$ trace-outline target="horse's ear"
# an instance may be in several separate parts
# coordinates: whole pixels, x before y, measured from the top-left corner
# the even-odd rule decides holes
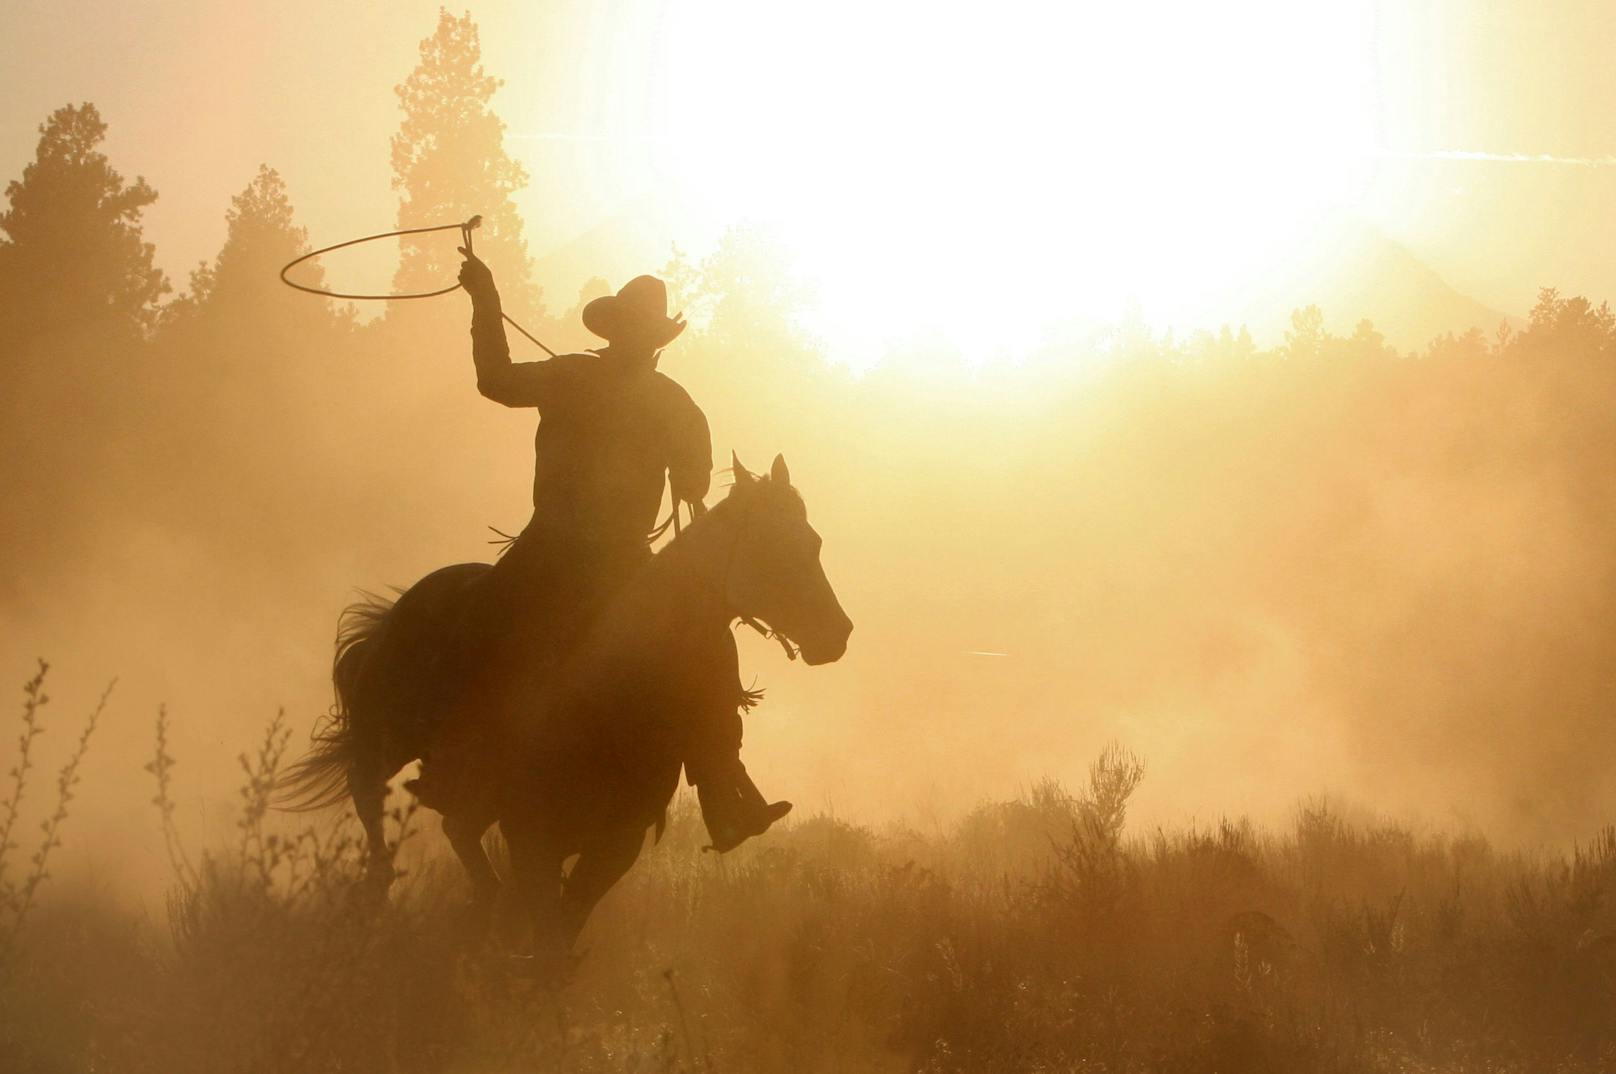
[[[734,486],[740,488],[751,485],[755,480],[754,476],[746,469],[739,459],[737,454],[732,449],[732,464],[731,468]]]
[[[790,476],[783,455],[777,454],[773,462],[770,473],[770,478],[773,483],[781,485],[790,485]]]

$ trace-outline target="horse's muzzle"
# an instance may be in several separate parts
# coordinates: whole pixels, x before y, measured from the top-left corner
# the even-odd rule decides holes
[[[804,663],[811,666],[817,666],[835,662],[845,654],[849,637],[854,625],[844,616],[835,633],[827,632],[829,636],[810,640],[804,639],[797,645]]]

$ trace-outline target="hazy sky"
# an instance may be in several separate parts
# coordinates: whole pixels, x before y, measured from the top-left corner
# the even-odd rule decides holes
[[[1205,317],[1209,275],[1259,279],[1325,204],[1348,210],[1404,241],[1462,291],[1495,308],[1519,314],[1540,284],[1602,297],[1616,293],[1616,271],[1602,224],[1616,195],[1616,166],[1444,157],[1451,152],[1602,160],[1616,153],[1606,105],[1616,95],[1615,8],[1599,1],[1288,4],[1065,6],[1012,2],[975,10],[894,4],[781,5],[638,0],[628,3],[478,4],[487,69],[508,81],[496,103],[534,180],[521,199],[534,252],[542,255],[622,213],[640,222],[631,250],[602,241],[596,272],[624,276],[677,239],[698,245],[722,222],[746,216],[775,222],[794,245],[800,270],[823,283],[833,336],[874,336],[897,299],[921,330],[946,321],[967,350],[1021,343],[999,312],[1024,295],[1102,317],[1131,299],[1162,319]],[[177,278],[220,245],[225,204],[263,160],[283,170],[312,238],[330,241],[386,226],[393,219],[386,141],[398,121],[392,87],[409,72],[438,5],[417,0],[386,4],[107,5],[13,0],[0,15],[8,62],[0,77],[0,175],[15,177],[31,155],[40,118],[65,101],[94,100],[111,125],[108,153],[126,174],[143,174],[162,194],[148,221],[162,264]],[[551,305],[566,308],[582,279],[549,280]]]

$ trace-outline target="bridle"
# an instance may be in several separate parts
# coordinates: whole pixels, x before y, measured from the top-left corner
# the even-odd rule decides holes
[[[729,591],[729,581],[737,553],[744,539],[750,531],[755,506],[747,504],[744,516],[734,524],[736,532],[731,542],[720,578],[720,586],[727,599]],[[766,625],[752,616],[736,613],[736,619],[741,623],[755,630],[762,636],[780,644],[788,659],[795,662],[801,650],[787,635]]]

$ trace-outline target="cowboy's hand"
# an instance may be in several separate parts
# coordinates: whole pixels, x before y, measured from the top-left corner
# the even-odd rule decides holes
[[[457,249],[465,259],[459,271],[458,280],[463,289],[470,295],[474,302],[497,301],[499,296],[490,269],[483,261],[463,247]]]

